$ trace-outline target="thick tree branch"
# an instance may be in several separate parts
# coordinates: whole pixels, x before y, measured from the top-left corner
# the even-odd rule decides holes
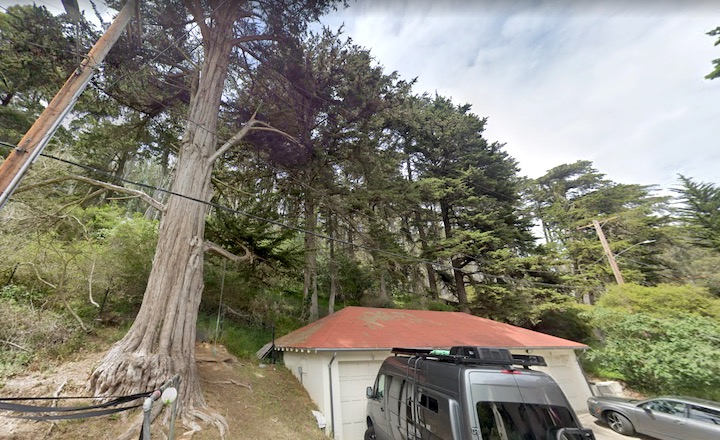
[[[58,183],[68,180],[74,180],[83,182],[117,192],[131,195],[139,198],[160,211],[165,212],[165,206],[161,203],[142,191],[135,190],[89,178],[81,176],[63,176],[54,179],[50,179],[36,184],[23,186],[17,189],[16,193],[33,189],[51,184]]]
[[[245,255],[241,256],[236,255],[229,251],[214,243],[210,241],[206,240],[204,244],[204,248],[205,252],[211,252],[226,258],[234,262],[247,261],[245,260],[252,261],[253,256],[251,251],[245,246],[241,245],[245,251]]]
[[[240,130],[220,147],[210,158],[210,163],[215,161],[231,148],[237,145],[243,139],[256,123],[259,123],[259,121],[255,119],[257,112],[257,110],[251,117],[243,126]]]
[[[240,131],[223,144],[210,158],[210,162],[213,162],[218,159],[227,151],[231,148],[239,144],[242,139],[246,136],[249,131],[254,130],[274,132],[283,136],[295,144],[300,144],[299,140],[285,132],[276,128],[275,128],[268,124],[255,119],[256,118],[257,110],[248,121],[243,126]]]
[[[200,29],[204,42],[208,39],[210,34],[210,30],[205,21],[205,17],[204,12],[199,2],[194,0],[184,0],[185,5],[194,17],[197,24]]]

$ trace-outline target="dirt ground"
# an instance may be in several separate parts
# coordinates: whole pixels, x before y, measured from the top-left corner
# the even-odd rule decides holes
[[[196,348],[196,359],[205,397],[210,409],[225,418],[229,430],[225,439],[326,439],[310,411],[316,408],[305,391],[287,369],[281,366],[261,364],[254,360],[238,360],[221,346],[199,344]],[[132,410],[113,415],[77,420],[52,423],[47,421],[31,421],[8,417],[16,414],[0,411],[0,439],[59,439],[63,440],[88,439],[96,440],[117,438],[131,428],[140,426],[140,410]],[[41,371],[30,371],[6,380],[0,391],[0,397],[19,397],[84,396],[86,383],[92,369],[102,358],[103,352],[83,354],[81,358]],[[213,425],[198,421],[202,431],[193,432],[177,423],[175,430],[175,439],[212,440],[221,439],[220,431]],[[153,422],[152,439],[166,439],[169,427],[167,422],[169,410]],[[83,405],[91,402],[75,401],[64,401],[61,406]],[[136,433],[129,438],[137,439],[140,434]]]

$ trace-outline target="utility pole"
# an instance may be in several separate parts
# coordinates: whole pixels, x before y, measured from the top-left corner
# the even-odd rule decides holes
[[[604,251],[607,257],[615,278],[618,285],[624,285],[624,280],[616,262],[615,257],[610,248],[600,224],[597,220],[593,220],[592,225],[588,225],[578,228],[581,229],[586,228],[592,226],[594,227],[602,245]]]
[[[0,166],[0,209],[5,204],[20,182],[25,173],[43,150],[65,117],[69,112],[89,82],[94,71],[102,62],[112,47],[117,41],[133,15],[138,0],[127,0],[112,23],[103,35],[95,44],[80,65],[71,75],[60,90],[21,140],[17,147],[12,151]]]

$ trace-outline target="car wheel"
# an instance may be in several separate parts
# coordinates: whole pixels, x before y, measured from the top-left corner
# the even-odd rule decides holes
[[[609,411],[605,416],[605,420],[612,430],[620,434],[627,435],[633,435],[635,432],[634,428],[631,422],[623,415],[613,411]]]
[[[369,426],[365,432],[364,436],[364,440],[376,440],[377,438],[373,426]]]

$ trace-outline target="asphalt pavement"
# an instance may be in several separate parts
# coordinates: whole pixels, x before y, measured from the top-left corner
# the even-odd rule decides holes
[[[593,430],[596,440],[637,440],[639,437],[632,437],[624,436],[615,432],[606,424],[598,420],[588,412],[583,413],[579,413],[578,416],[583,427]]]

